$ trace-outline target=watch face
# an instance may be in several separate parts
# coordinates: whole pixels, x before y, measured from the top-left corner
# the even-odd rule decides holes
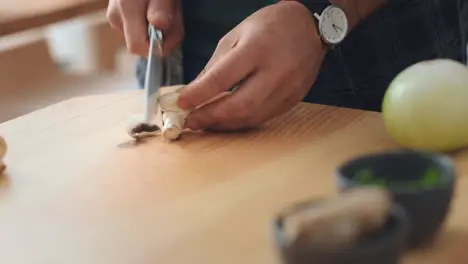
[[[331,44],[337,44],[341,42],[345,37],[347,33],[348,29],[348,23],[346,15],[343,10],[337,7],[333,6],[328,6],[323,12],[320,17],[319,29],[323,38],[327,42]]]

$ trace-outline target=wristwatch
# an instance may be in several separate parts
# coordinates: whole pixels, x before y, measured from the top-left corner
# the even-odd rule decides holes
[[[347,35],[348,31],[348,20],[345,12],[340,8],[334,5],[330,4],[328,0],[303,0],[299,1],[312,12],[317,20],[317,24],[318,32],[322,40],[328,47],[332,48],[340,43],[344,40]]]

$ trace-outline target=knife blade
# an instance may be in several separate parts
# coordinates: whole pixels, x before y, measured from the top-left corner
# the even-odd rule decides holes
[[[163,38],[162,32],[156,29],[150,24],[148,28],[149,42],[149,49],[144,85],[145,94],[144,97],[144,118],[146,123],[151,123],[153,119],[156,114],[157,104],[157,96],[159,88],[163,86],[165,70],[165,65],[164,60],[162,56]]]

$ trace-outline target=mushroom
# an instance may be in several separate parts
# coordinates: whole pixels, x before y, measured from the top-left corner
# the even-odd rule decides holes
[[[190,111],[181,109],[177,104],[178,99],[180,90],[185,86],[182,85],[162,87],[160,96],[158,98],[159,105],[161,110],[162,118],[162,124],[161,133],[163,138],[167,140],[174,140],[179,139],[182,134],[185,124],[186,119]]]
[[[127,133],[136,140],[141,140],[142,138],[151,136],[156,135],[159,131],[160,133],[160,127],[155,124],[146,123],[136,119],[132,119],[130,123],[127,128]]]
[[[347,246],[355,244],[364,236],[380,228],[386,223],[392,204],[392,200],[390,195],[386,190],[375,187],[366,187],[345,192],[333,198],[318,202],[307,207],[307,208],[287,217],[285,229],[288,241],[291,243],[311,246],[316,245],[323,247]]]
[[[177,102],[180,95],[180,92],[186,85],[175,85],[173,86],[167,86],[159,88],[157,99],[161,115],[160,126],[155,125],[136,120],[131,122],[127,130],[128,134],[138,140],[144,137],[155,135],[160,133],[163,139],[171,141],[179,139],[181,136],[185,127],[186,119],[190,112],[190,110],[185,110],[178,107]],[[231,94],[233,92],[230,91],[221,93],[205,103],[200,106],[209,104]]]
[[[0,136],[0,173],[1,173],[6,169],[6,165],[4,164],[3,160],[7,151],[7,146],[6,142],[4,138]]]

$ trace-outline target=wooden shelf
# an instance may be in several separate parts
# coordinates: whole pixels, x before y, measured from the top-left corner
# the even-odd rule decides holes
[[[6,35],[22,31],[45,26],[54,23],[105,9],[108,3],[108,0],[51,0],[47,1],[7,0],[3,0],[0,9],[0,36]]]

